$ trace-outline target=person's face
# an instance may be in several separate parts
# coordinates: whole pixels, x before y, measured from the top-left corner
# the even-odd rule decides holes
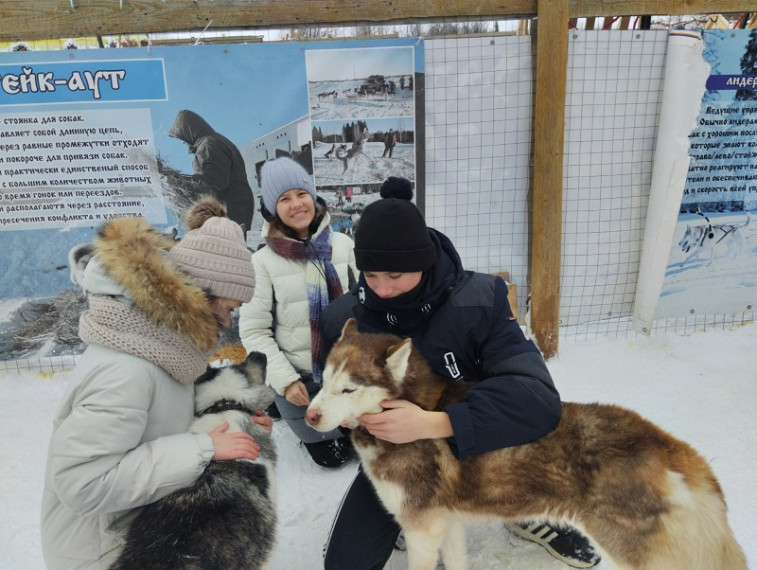
[[[229,327],[231,323],[231,315],[234,309],[238,308],[243,304],[239,301],[227,298],[216,298],[211,301],[211,308],[216,321],[220,327],[224,329]]]
[[[311,195],[306,190],[298,189],[292,189],[283,193],[279,198],[276,205],[276,214],[283,223],[297,232],[300,237],[307,237],[308,233],[308,229],[315,216],[315,205]]]
[[[396,297],[413,289],[420,283],[422,276],[422,272],[373,272],[363,272],[364,277],[367,285],[378,297],[386,299]]]

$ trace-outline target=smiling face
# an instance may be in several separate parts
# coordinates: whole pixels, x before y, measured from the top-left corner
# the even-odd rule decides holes
[[[282,193],[276,204],[276,215],[284,224],[294,230],[300,237],[304,238],[308,236],[308,229],[315,217],[315,205],[312,196],[308,191],[300,189],[292,189]]]

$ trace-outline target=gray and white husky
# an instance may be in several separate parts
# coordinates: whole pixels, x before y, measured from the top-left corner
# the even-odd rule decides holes
[[[229,432],[244,431],[252,435],[261,448],[258,460],[212,461],[194,484],[171,494],[143,508],[131,524],[123,553],[110,570],[242,569],[249,570],[268,568],[275,541],[276,518],[274,477],[276,454],[269,432],[250,419],[256,410],[263,410],[273,402],[273,392],[265,384],[266,356],[252,351],[243,363],[221,368],[210,368],[195,381],[196,420],[189,426],[192,432],[209,432],[226,421],[230,423]]]

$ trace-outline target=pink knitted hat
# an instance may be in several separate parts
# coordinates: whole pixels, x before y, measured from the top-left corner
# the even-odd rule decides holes
[[[195,285],[208,291],[216,297],[228,298],[245,303],[250,301],[253,295],[255,284],[255,279],[250,252],[247,248],[241,227],[235,222],[227,218],[225,206],[213,198],[205,198],[194,205],[189,211],[186,218],[188,230],[182,239],[167,254],[170,260],[191,277]]]

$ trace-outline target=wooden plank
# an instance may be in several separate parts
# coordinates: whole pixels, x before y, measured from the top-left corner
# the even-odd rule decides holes
[[[0,41],[16,41],[51,38],[204,30],[254,29],[298,26],[373,23],[408,23],[446,19],[483,18],[528,18],[537,15],[537,0],[458,0],[445,2],[428,0],[169,0],[0,0]],[[754,0],[581,0],[569,0],[568,18],[649,15],[659,14],[676,15],[746,12],[754,9]]]
[[[568,46],[568,0],[539,0],[539,11],[536,28],[536,65],[534,97],[534,142],[532,240],[531,255],[531,328],[537,343],[545,358],[553,357],[558,351],[562,213],[562,179]]]
[[[261,0],[254,1],[246,0],[123,0],[120,6],[119,0],[73,0],[74,8],[70,0],[0,0],[1,41],[14,41],[43,38],[204,30],[252,29],[347,23],[355,24],[384,22],[407,23],[414,20],[434,18],[487,17],[502,13],[512,14],[533,12],[534,0],[498,0],[484,3],[472,0],[445,2],[426,0]]]
[[[511,310],[516,319],[520,323],[518,312],[517,291],[517,286],[510,281],[510,273],[505,271],[506,272],[496,272],[492,274],[499,277],[500,277],[507,283],[508,287],[508,295],[507,295]]]

